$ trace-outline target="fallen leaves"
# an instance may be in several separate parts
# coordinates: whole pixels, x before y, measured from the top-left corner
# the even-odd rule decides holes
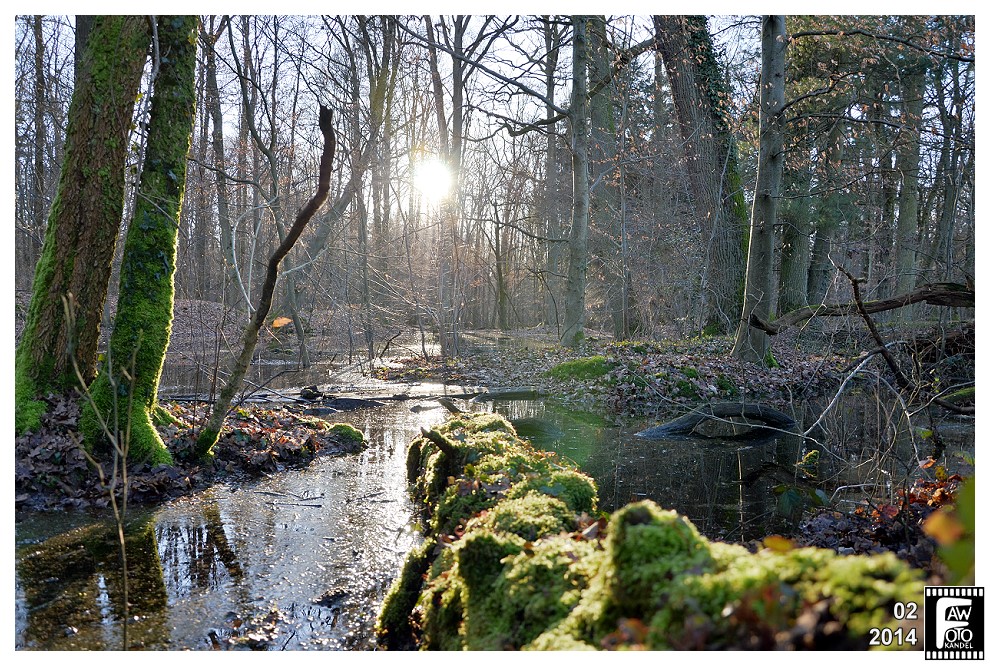
[[[159,432],[176,459],[176,464],[152,466],[131,461],[128,472],[128,499],[135,504],[154,503],[207,486],[219,476],[254,476],[306,465],[318,455],[336,455],[357,452],[364,443],[338,435],[328,422],[287,409],[239,408],[229,417],[223,434],[215,447],[212,465],[204,465],[190,456],[199,429],[205,421],[206,409],[201,405],[162,404],[176,422],[159,427]],[[17,437],[15,441],[15,502],[19,509],[43,509],[102,507],[109,503],[108,489],[102,485],[96,472],[88,462],[82,448],[78,427],[80,408],[76,399],[70,395],[48,397],[49,408],[38,431]]]

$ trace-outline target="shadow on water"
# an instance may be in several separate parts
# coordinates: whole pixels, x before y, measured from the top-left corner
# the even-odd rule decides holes
[[[418,542],[405,480],[405,446],[424,428],[443,420],[448,413],[433,401],[391,401],[378,408],[336,414],[327,418],[350,422],[364,431],[370,447],[359,455],[319,458],[307,468],[276,475],[251,484],[220,486],[143,513],[133,512],[129,546],[131,597],[129,641],[140,648],[210,650],[239,635],[259,650],[374,649],[373,625],[380,604],[406,553]],[[742,541],[790,531],[803,509],[824,499],[836,507],[868,497],[888,497],[914,476],[931,443],[916,424],[899,422],[868,400],[849,398],[807,438],[781,433],[758,439],[699,438],[653,441],[635,437],[635,432],[654,423],[615,424],[610,417],[571,410],[552,400],[518,400],[476,404],[457,401],[460,407],[497,411],[512,419],[521,435],[568,458],[597,479],[602,510],[612,511],[631,501],[648,498],[688,516],[706,536]],[[119,566],[110,524],[88,515],[28,515],[16,524],[16,648],[24,650],[117,649],[121,647]],[[972,420],[941,423],[948,462],[973,449],[974,431]],[[795,415],[804,430],[821,414],[821,406],[810,406]],[[818,450],[814,465],[806,454]]]

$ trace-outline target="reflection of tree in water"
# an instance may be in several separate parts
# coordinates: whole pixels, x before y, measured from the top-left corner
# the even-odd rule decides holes
[[[770,469],[792,469],[798,458],[800,439],[794,436],[765,437],[749,439],[678,439],[651,441],[635,437],[595,414],[573,410],[551,401],[512,401],[497,405],[495,409],[515,422],[524,421],[523,433],[536,445],[569,458],[597,481],[601,509],[611,512],[634,500],[651,499],[665,508],[676,510],[689,517],[706,537],[745,540],[765,536],[770,529],[783,530],[791,524],[777,513],[777,496],[773,490],[779,483],[777,476],[758,473]],[[723,434],[740,434],[752,429],[722,425]]]
[[[150,514],[129,524],[126,533],[129,608],[124,612],[117,525],[108,521],[77,528],[48,539],[22,558],[17,571],[25,597],[27,629],[24,633],[32,638],[31,649],[70,649],[115,650],[123,648],[119,622],[123,617],[140,618],[129,626],[129,646],[152,648],[165,644],[169,635],[169,627],[161,621],[168,599],[160,565],[153,521]]]
[[[239,582],[243,577],[243,568],[235,551],[228,540],[217,501],[202,503],[202,517],[190,516],[185,520],[170,521],[159,527],[159,537],[162,566],[168,579],[168,587],[180,596],[187,596],[195,590],[220,588],[229,578]]]

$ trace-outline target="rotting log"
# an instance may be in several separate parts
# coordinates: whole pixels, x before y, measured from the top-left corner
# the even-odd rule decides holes
[[[975,290],[965,285],[954,283],[935,283],[922,286],[911,292],[886,299],[862,302],[862,308],[869,314],[891,310],[918,303],[947,307],[975,307]],[[830,316],[843,316],[860,314],[860,309],[856,302],[837,305],[809,305],[787,313],[771,322],[765,321],[755,315],[750,316],[750,325],[764,331],[770,335],[775,335],[792,326],[801,324],[813,317]]]
[[[790,415],[765,405],[740,403],[719,403],[704,406],[669,422],[636,433],[637,437],[649,439],[661,439],[691,436],[697,426],[709,420],[716,419],[741,418],[759,422],[764,426],[782,430],[790,430],[796,423]]]
[[[912,603],[923,599],[924,577],[891,553],[841,556],[831,549],[799,548],[779,536],[755,553],[740,545],[712,541],[702,536],[687,517],[645,501],[627,505],[610,516],[597,512],[597,487],[592,479],[555,454],[540,451],[517,437],[508,421],[493,413],[459,414],[411,441],[406,465],[412,498],[420,507],[424,542],[410,553],[385,598],[375,626],[379,648],[453,650],[729,649],[867,649],[871,630],[895,630],[898,620],[890,614],[895,602]],[[754,620],[753,610],[769,599],[774,608]]]

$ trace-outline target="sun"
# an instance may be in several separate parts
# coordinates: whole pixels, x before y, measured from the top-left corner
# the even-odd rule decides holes
[[[449,194],[452,182],[452,177],[449,169],[441,160],[435,157],[428,157],[413,166],[413,185],[422,195],[428,203],[439,203]]]

